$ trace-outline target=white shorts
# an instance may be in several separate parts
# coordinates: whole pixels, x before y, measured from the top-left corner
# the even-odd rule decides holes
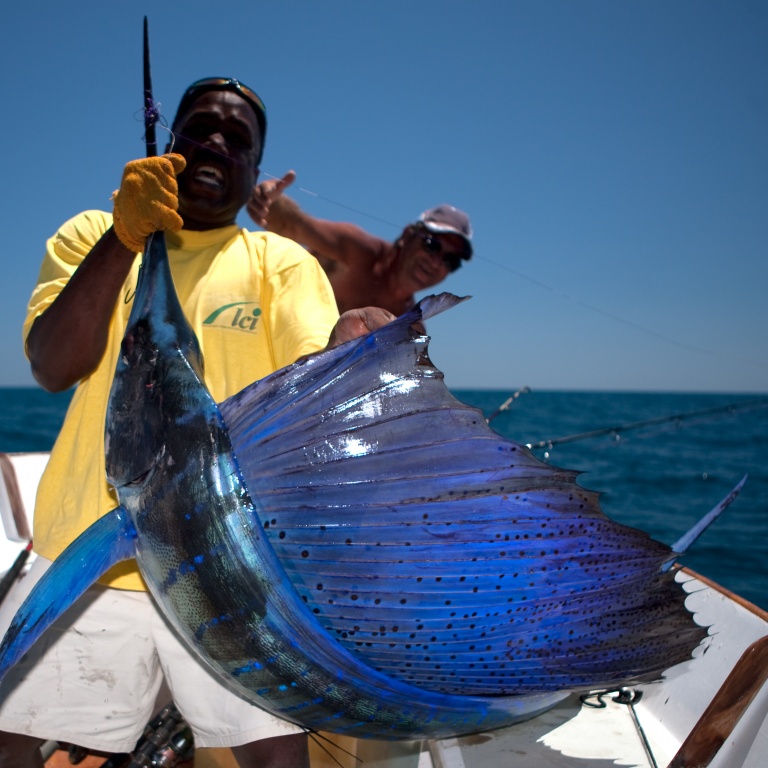
[[[196,747],[232,747],[271,737],[301,733],[302,729],[267,713],[230,690],[187,650],[166,622],[148,593],[112,589],[95,585],[43,635],[24,658],[8,673],[0,685],[0,730],[24,734],[107,752],[131,752],[158,705],[169,703],[157,700],[164,680],[174,702],[193,732]],[[0,608],[0,631],[3,635],[24,598],[51,563],[37,556],[28,574],[16,583]]]

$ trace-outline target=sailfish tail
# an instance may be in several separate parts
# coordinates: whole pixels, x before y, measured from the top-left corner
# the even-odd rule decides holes
[[[115,564],[134,556],[135,529],[125,509],[121,505],[101,518],[84,532],[60,555],[33,589],[16,614],[0,646],[0,679],[29,649],[49,626],[65,612],[95,581]]]

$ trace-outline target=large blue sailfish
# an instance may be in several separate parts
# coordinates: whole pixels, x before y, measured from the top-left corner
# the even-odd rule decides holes
[[[115,562],[134,556],[156,601],[181,636],[214,671],[255,704],[308,728],[375,738],[445,737],[509,725],[552,706],[570,692],[658,679],[667,668],[684,661],[707,634],[684,608],[685,593],[668,567],[676,553],[637,530],[612,522],[600,511],[597,495],[578,486],[575,474],[540,462],[525,448],[494,433],[478,411],[455,400],[427,355],[428,338],[414,325],[461,300],[448,294],[428,298],[392,323],[364,337],[282,369],[217,406],[203,384],[203,365],[197,340],[182,311],[174,289],[162,234],[149,239],[111,393],[106,429],[107,472],[121,505],[90,527],[57,560],[23,605],[0,647],[0,673],[8,669],[85,589]]]

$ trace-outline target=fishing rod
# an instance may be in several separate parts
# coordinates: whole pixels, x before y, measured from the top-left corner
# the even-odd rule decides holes
[[[517,398],[524,394],[530,393],[531,389],[527,386],[525,386],[514,393],[503,403],[486,419],[486,423],[490,423],[495,418],[502,412],[508,410]]]
[[[768,398],[759,398],[741,403],[734,403],[661,417],[593,430],[553,439],[547,439],[525,445],[530,449],[545,448],[550,449],[556,446],[587,439],[608,435],[617,435],[627,431],[649,426],[654,426],[666,423],[677,422],[698,417],[711,416],[720,413],[735,413],[740,411],[764,407],[768,407]]]

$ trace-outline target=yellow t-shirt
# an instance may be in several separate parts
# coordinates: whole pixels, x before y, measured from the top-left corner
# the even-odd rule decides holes
[[[205,382],[217,403],[302,356],[324,347],[338,315],[331,287],[316,259],[294,242],[271,233],[250,231],[233,226],[204,232],[183,231],[178,234],[166,233],[171,270],[181,305],[199,339],[205,365]],[[120,347],[132,303],[140,261],[138,256],[111,317],[107,349],[96,371],[78,384],[39,487],[35,507],[33,539],[36,553],[54,560],[75,537],[118,504],[115,492],[106,482],[104,436],[108,398]],[[23,332],[25,342],[34,320],[51,305],[86,255],[112,224],[111,214],[88,210],[69,221],[49,240],[37,284],[30,301]],[[133,559],[112,569],[101,582],[117,588],[146,589]]]

